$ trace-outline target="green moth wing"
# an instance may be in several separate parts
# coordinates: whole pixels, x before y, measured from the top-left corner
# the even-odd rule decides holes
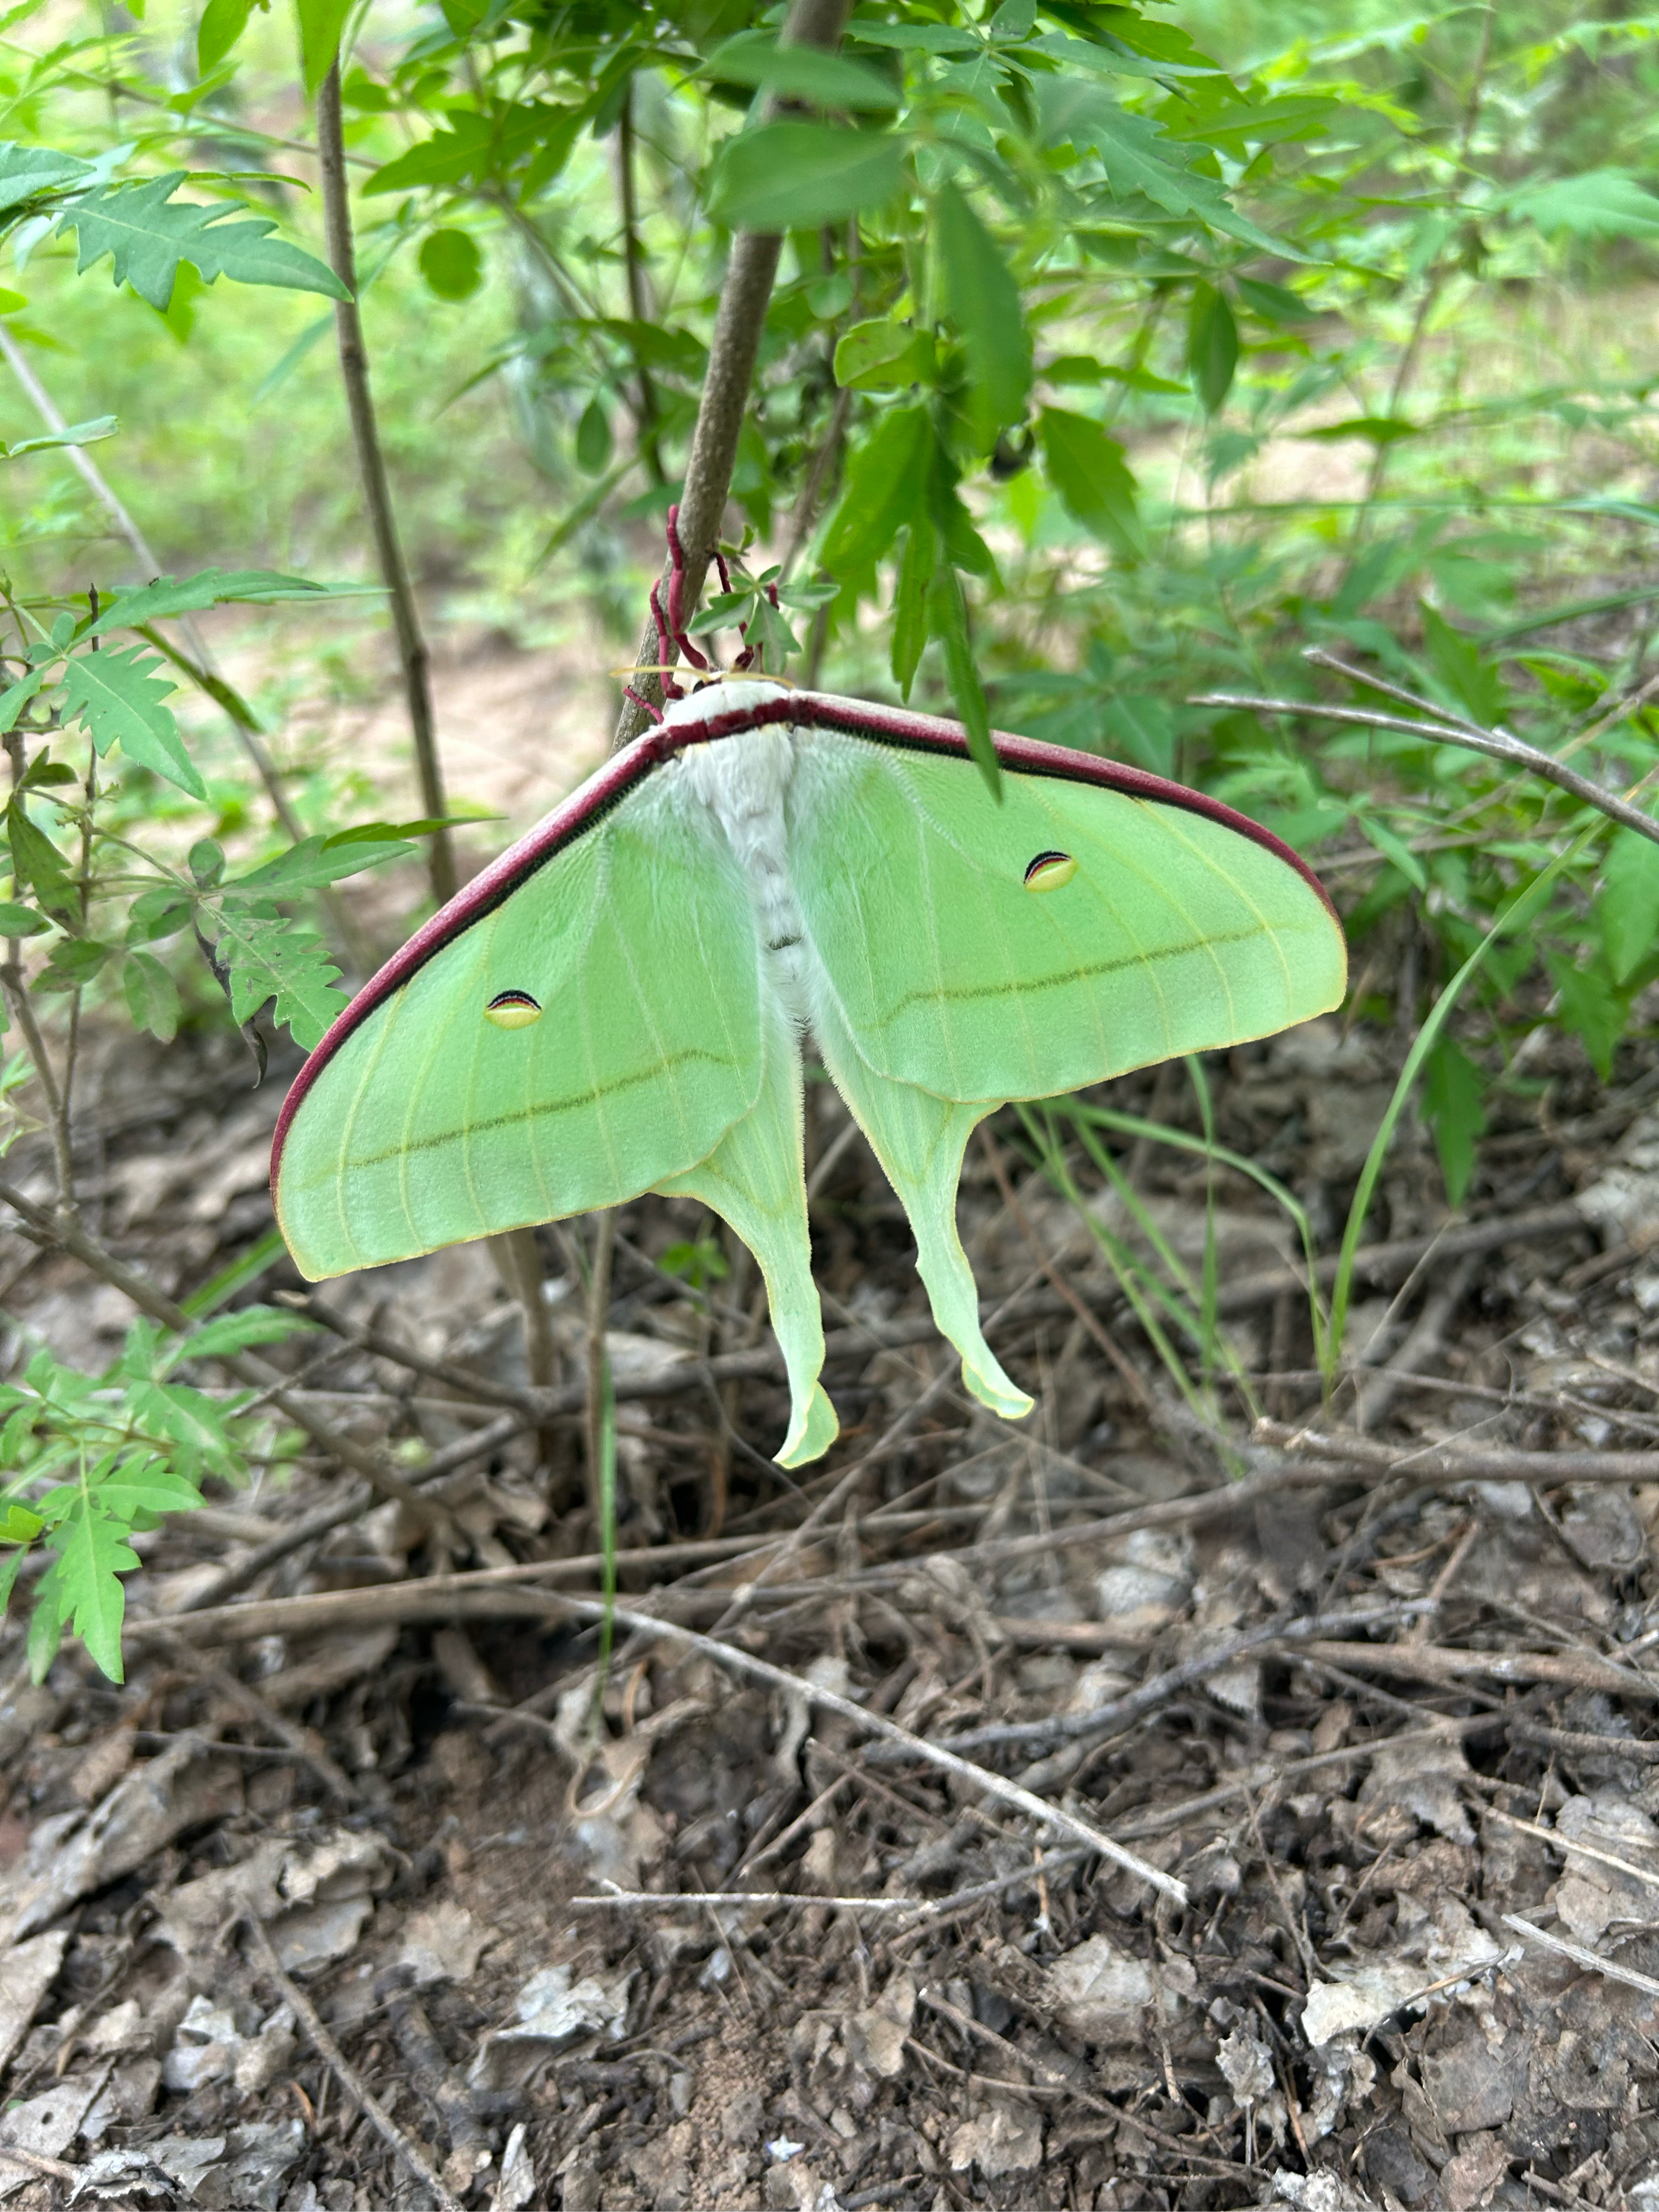
[[[702,1160],[760,1096],[763,1073],[760,974],[746,878],[708,817],[672,806],[660,786],[647,781],[606,811],[588,804],[567,821],[556,815],[462,893],[351,1004],[301,1073],[278,1127],[272,1183],[278,1221],[301,1271],[313,1279],[623,1201]]]
[[[792,855],[803,918],[847,1029],[872,1069],[957,1101],[1047,1097],[1179,1054],[1232,1045],[1280,1030],[1340,1001],[1346,968],[1342,934],[1321,891],[1278,849],[1186,803],[1026,769],[1007,744],[1000,805],[957,758],[823,734],[823,742],[803,748],[793,792]]]
[[[824,1344],[811,1262],[802,1151],[801,1036],[807,1030],[907,1211],[935,1322],[961,1354],[966,1387],[1005,1419],[1031,1408],[986,1344],[954,1212],[964,1146],[975,1124],[1007,1099],[1047,1097],[1164,1058],[1261,1037],[1340,1002],[1346,955],[1334,912],[1307,867],[1264,830],[1213,800],[1117,764],[1000,734],[1004,801],[992,801],[957,725],[761,681],[725,679],[693,693],[435,917],[355,1000],[301,1071],[278,1121],[272,1176],[278,1218],[301,1271],[316,1278],[628,1200],[647,1189],[700,1199],[726,1219],[759,1259],[790,1383],[793,1417],[779,1459],[794,1466],[827,1449],[838,1425],[818,1380]]]

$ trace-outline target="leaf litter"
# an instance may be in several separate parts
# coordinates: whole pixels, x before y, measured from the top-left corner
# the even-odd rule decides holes
[[[311,1337],[276,1355],[352,1436],[386,1442],[416,1477],[436,1453],[463,1455],[427,1492],[438,1513],[372,1502],[304,1537],[341,1483],[316,1451],[138,1540],[122,1688],[66,1655],[32,1688],[15,1628],[0,1640],[0,2197],[26,2212],[70,2203],[344,2212],[394,2204],[586,2208],[1297,2205],[1307,2212],[1659,2203],[1659,1671],[1658,1504],[1659,1162],[1638,1066],[1608,1092],[1560,1047],[1553,1133],[1579,1116],[1603,1135],[1572,1149],[1520,1125],[1471,1213],[1449,1231],[1426,1138],[1402,1136],[1358,1281],[1369,1419],[1348,1387],[1322,1407],[1283,1220],[1226,1183],[1215,1206],[1220,1322],[1264,1418],[1214,1373],[1183,1400],[1129,1311],[1093,1232],[999,1134],[1026,1221],[1126,1358],[1127,1376],[1053,1287],[971,1153],[962,1224],[1009,1356],[1041,1398],[1030,1433],[1000,1428],[942,1385],[921,1419],[890,1434],[942,1369],[893,1206],[858,1146],[842,1146],[814,1196],[842,1455],[797,1487],[764,1463],[785,1399],[741,1255],[703,1291],[658,1263],[710,1234],[692,1206],[623,1208],[608,1333],[617,1373],[622,1601],[680,1633],[628,1633],[602,1680],[591,1627],[559,1602],[598,1588],[581,1449],[586,1310],[559,1239],[542,1247],[560,1410],[465,1459],[467,1442],[530,1389],[521,1309],[481,1248],[331,1285],[329,1357]],[[169,1291],[245,1251],[267,1219],[253,1170],[281,1085],[228,1109],[242,1072],[204,1043],[194,1096],[112,1063],[100,1086],[107,1235]],[[1379,1049],[1356,1054],[1327,1026],[1216,1063],[1218,1133],[1241,1151],[1270,1121],[1281,1175],[1339,1190]],[[90,1369],[118,1353],[132,1310],[19,1245],[12,1361],[41,1340]],[[1145,1218],[1176,1259],[1202,1265],[1206,1192],[1189,1160],[1154,1151],[1134,1166]],[[1132,1854],[1170,1893],[974,1784],[975,1768],[1026,1789]],[[1437,1234],[1466,1237],[1458,1299],[1425,1334]],[[1115,1191],[1098,1211],[1145,1269],[1158,1262]],[[969,1762],[950,1772],[872,1728],[884,1721]],[[841,1129],[834,1099],[814,1094],[810,1143],[828,1158]],[[720,1646],[784,1669],[793,1690],[734,1673]],[[789,1539],[861,1457],[848,1493]],[[278,1272],[248,1295],[303,1294]]]

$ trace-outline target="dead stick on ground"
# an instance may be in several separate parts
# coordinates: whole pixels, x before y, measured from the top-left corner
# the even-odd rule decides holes
[[[356,277],[343,148],[338,59],[319,88],[317,105],[318,149],[329,259],[349,297],[334,303],[341,369],[356,458],[382,579],[390,597],[424,811],[429,818],[443,822],[447,811],[432,700],[428,653],[398,536],[370,388],[368,360],[356,296]],[[432,894],[441,905],[453,896],[458,884],[452,842],[447,826],[431,836],[428,863]]]
[[[246,1917],[264,1975],[276,1986],[312,2043],[344,2091],[361,2109],[383,2140],[435,2199],[444,2212],[465,2212],[459,2199],[449,2191],[422,2151],[399,2129],[348,2061],[312,2003],[282,1967],[263,1923],[250,1914]]]
[[[1583,1947],[1548,1934],[1519,1915],[1503,1915],[1503,1924],[1528,1941],[1568,1959],[1590,1971],[1654,1996],[1659,1996],[1659,1981],[1601,1957]]]
[[[613,1607],[611,1617],[634,1633],[684,1643],[720,1666],[842,1717],[855,1728],[908,1748],[915,1758],[951,1774],[979,1791],[1086,1845],[1184,1906],[1189,1897],[1183,1883],[1128,1851],[1091,1824],[1001,1778],[917,1736],[882,1715],[865,1711],[860,1705],[716,1639],[621,1606]],[[599,1601],[562,1596],[560,1605],[594,1622],[604,1619],[607,1607]]]

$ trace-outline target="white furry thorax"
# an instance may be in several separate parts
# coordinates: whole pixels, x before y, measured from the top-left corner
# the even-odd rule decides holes
[[[796,737],[787,726],[772,725],[685,747],[672,764],[689,796],[711,811],[750,884],[757,930],[769,974],[788,1010],[798,1019],[805,1018],[802,922],[789,868],[785,803],[795,766]],[[737,708],[750,703],[748,694],[770,697],[777,686],[744,684],[722,687],[722,702]],[[698,707],[707,711],[706,694],[671,706],[665,721],[694,719]]]

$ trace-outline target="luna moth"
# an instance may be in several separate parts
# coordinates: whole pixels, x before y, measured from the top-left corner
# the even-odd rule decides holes
[[[1173,1056],[1259,1038],[1337,1006],[1346,986],[1346,945],[1333,908],[1310,869],[1268,832],[1219,802],[1133,768],[1015,736],[998,735],[999,804],[953,722],[741,676],[707,682],[666,712],[421,928],[341,1013],[295,1080],[276,1130],[272,1185],[278,1221],[299,1268],[313,1280],[660,1192],[697,1198],[726,1220],[759,1261],[791,1389],[791,1422],[776,1460],[790,1468],[823,1454],[839,1429],[819,1377],[825,1351],[811,1258],[803,1157],[803,1036],[807,1034],[906,1210],[936,1325],[959,1352],[967,1389],[1005,1419],[1031,1410],[981,1334],[975,1280],[957,1233],[954,1206],[967,1139],[1004,1102],[1048,1097]]]

